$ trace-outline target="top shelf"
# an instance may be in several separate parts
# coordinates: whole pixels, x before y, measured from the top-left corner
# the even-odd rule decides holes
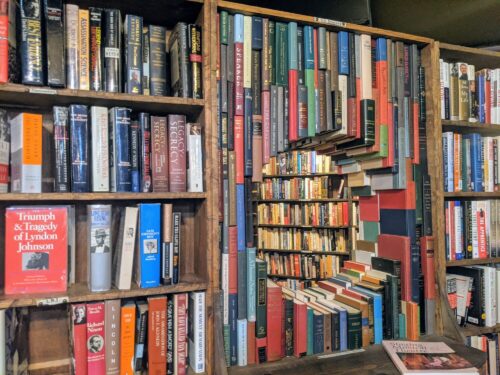
[[[26,108],[41,109],[49,109],[56,105],[82,104],[111,107],[118,106],[124,106],[137,111],[149,112],[155,114],[183,114],[189,116],[188,121],[195,121],[197,116],[200,114],[204,106],[204,100],[187,98],[137,95],[122,93],[98,92],[94,91],[65,89],[57,89],[46,87],[29,86],[18,84],[0,84],[0,105]]]
[[[452,61],[457,62],[462,61],[469,64],[474,64],[476,68],[476,71],[483,68],[500,68],[500,52],[483,49],[466,47],[445,43],[439,43],[440,53],[440,57],[446,61]]]
[[[500,124],[490,124],[475,122],[461,121],[445,120],[443,119],[441,120],[443,131],[451,131],[458,132],[463,134],[474,133],[478,133],[482,135],[500,135]]]

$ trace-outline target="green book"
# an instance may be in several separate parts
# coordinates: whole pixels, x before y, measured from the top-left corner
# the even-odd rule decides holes
[[[308,112],[307,110],[308,118],[308,136],[311,137],[315,136],[316,132],[316,119],[314,107],[316,101],[315,90],[314,69],[305,69],[305,77],[308,96]]]
[[[220,43],[223,44],[228,44],[228,14],[226,11],[222,11],[221,13],[220,11]]]
[[[257,302],[256,307],[256,338],[263,338],[267,336],[267,318],[266,314],[267,284],[267,266],[266,262],[260,259],[256,259],[256,277],[257,293],[256,298]]]
[[[275,45],[276,49],[275,59],[276,75],[276,85],[284,86],[288,86],[288,25],[284,23],[280,22],[276,22],[276,28],[275,37],[276,41]]]
[[[323,27],[319,27],[318,30],[318,63],[319,61],[318,68],[321,70],[326,70],[327,68],[327,56],[326,48],[327,50],[326,41],[326,29]]]
[[[314,344],[314,312],[312,308],[308,307],[307,310],[307,355],[311,355],[315,352],[313,350]]]
[[[274,21],[269,20],[269,31],[268,35],[269,39],[269,60],[270,64],[269,75],[269,85],[276,85],[276,64],[275,60],[276,48],[276,40],[275,36],[276,32],[276,25]]]
[[[404,340],[406,339],[406,319],[405,315],[401,313],[400,315],[399,313],[399,339]]]
[[[230,328],[229,324],[224,324],[223,328],[224,344],[224,349],[226,364],[228,366],[230,366],[231,361],[230,360]]]
[[[298,57],[297,26],[297,22],[290,22],[288,25],[288,68],[291,70],[298,70]]]
[[[362,221],[364,237],[363,240],[373,242],[377,242],[378,235],[380,234],[379,223],[380,222]]]

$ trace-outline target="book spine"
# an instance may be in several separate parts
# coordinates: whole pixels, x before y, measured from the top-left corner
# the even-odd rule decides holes
[[[135,336],[136,308],[135,303],[128,302],[128,303],[121,307],[120,336],[120,374],[134,374],[134,370],[133,366],[134,362],[135,340]]]
[[[143,58],[142,54],[143,52],[142,39],[143,21],[142,17],[131,15],[126,15],[124,26],[124,44],[125,50],[124,54],[125,58],[125,92],[131,94],[136,94],[143,95],[142,75],[143,76],[142,66]]]
[[[249,322],[256,322],[256,265],[255,261],[256,257],[256,247],[251,247],[246,249],[246,253],[247,259],[246,263],[247,267],[246,273],[247,275],[247,317],[246,317]]]
[[[252,96],[251,89],[245,88],[244,91],[245,98],[244,105],[244,163],[244,176],[252,176],[253,167],[252,152],[252,142],[253,138],[252,133]]]
[[[139,241],[137,263],[138,268],[136,274],[136,280],[141,288],[147,288],[158,287],[160,284],[160,256],[159,252],[160,238],[160,204],[153,203],[148,205],[143,203],[139,205]]]
[[[92,145],[92,169],[91,173],[92,187],[93,192],[109,192],[109,147],[108,110],[104,107],[92,107],[91,109],[91,123]]]
[[[88,230],[88,241],[90,265],[88,268],[88,288],[93,292],[110,290],[111,286],[111,245],[113,242],[111,236],[111,205],[89,205],[87,208],[89,221]]]
[[[151,116],[151,154],[152,162],[151,160],[152,178],[152,192],[167,192],[169,188],[168,159],[169,156],[168,151],[167,124],[167,118],[163,117]]]
[[[113,267],[114,275],[113,282],[116,287],[121,290],[126,290],[130,289],[131,285],[132,274],[134,253],[136,244],[137,220],[138,207],[126,207],[121,217],[117,243],[115,253],[113,257]]]
[[[247,316],[247,292],[247,255],[245,250],[243,251],[238,251],[237,259],[237,287],[238,295],[237,314],[237,318],[246,320]]]
[[[267,327],[266,308],[267,300],[266,302],[267,280],[267,267],[266,262],[260,261],[256,263],[256,328],[256,338],[263,338],[267,336]]]
[[[188,357],[190,366],[196,374],[205,372],[205,292],[191,292],[189,296],[188,317],[189,356]]]
[[[262,133],[263,137],[262,156],[262,160],[263,164],[269,163],[271,150],[271,107],[270,109],[271,104],[270,91],[263,91],[262,94]]]
[[[181,212],[174,212],[173,215],[173,250],[172,257],[173,255],[172,264],[172,270],[173,268],[172,276],[172,280],[173,284],[178,284],[180,277],[180,267],[181,245]]]
[[[150,26],[143,26],[142,31],[142,77],[143,95],[151,95],[151,59],[150,53],[151,49],[150,44],[150,33],[151,27],[155,27],[152,25]],[[163,50],[164,52],[167,44],[163,43]],[[164,76],[166,73],[166,68],[164,71]],[[167,40],[164,36],[163,41]],[[166,58],[165,52],[164,57]]]
[[[298,137],[298,60],[297,23],[291,22],[288,26],[288,82],[289,86],[288,97],[289,104],[288,109],[288,138],[290,142],[296,141]]]
[[[72,313],[71,317],[72,349],[72,370],[75,375],[83,375],[87,374],[87,339],[86,314],[87,316],[86,308],[86,304],[72,304],[71,307]]]
[[[120,374],[120,343],[119,339],[120,331],[120,320],[121,300],[108,300],[104,302],[105,306],[105,311],[104,315],[105,319],[105,325],[104,329],[105,335],[106,361],[106,374],[113,375]]]
[[[149,50],[150,88],[150,94],[154,96],[163,96],[167,95],[167,71],[166,46],[165,42],[166,38],[166,30],[164,27],[151,25],[149,28]]]
[[[148,312],[147,305],[141,301],[136,303],[137,309],[136,325],[135,344],[134,364],[133,366],[135,371],[140,373],[143,369],[145,360],[144,355],[146,341],[147,327],[147,322]]]
[[[138,116],[139,124],[140,155],[140,191],[144,192],[148,192],[152,190],[151,162],[151,130],[150,119],[149,114],[141,112]]]
[[[187,370],[187,331],[188,327],[187,306],[187,293],[174,294],[174,343],[175,347],[174,358],[174,373],[178,375],[185,375]]]
[[[130,122],[129,133],[130,160],[130,174],[131,186],[130,190],[133,192],[141,192],[140,186],[141,182],[140,173],[140,125],[138,120],[134,120]]]
[[[10,137],[4,137],[4,139],[0,141],[0,192],[8,192],[9,186],[10,170],[9,166],[10,158]],[[7,112],[6,110],[0,110],[0,131],[4,134],[10,134],[10,125],[8,121]],[[68,155],[66,151],[66,159]],[[67,118],[67,111],[66,113],[66,120]],[[66,124],[67,126],[67,119]],[[66,164],[67,167],[67,161]]]
[[[89,7],[90,29],[89,33],[90,37],[90,70],[89,74],[90,84],[90,90],[97,91],[103,91],[103,68],[102,45],[102,17],[103,11],[99,8]]]
[[[54,135],[55,167],[55,192],[69,192],[70,190],[69,152],[69,127],[68,108],[53,106],[54,130]]]
[[[115,107],[110,110],[109,120],[110,124],[109,128],[110,156],[111,177],[110,182],[111,192],[126,192],[131,191],[131,181],[130,168],[131,164],[130,153],[129,130],[131,121],[130,116],[131,110],[127,108]]]
[[[49,86],[60,87],[64,87],[66,83],[64,40],[63,7],[62,0],[44,0],[45,45],[47,68],[47,82]],[[4,66],[8,66],[8,62],[6,62]],[[0,41],[2,38],[0,34]]]
[[[87,319],[87,353],[88,373],[100,373],[102,374],[106,373],[106,354],[107,348],[104,341],[105,333],[105,306],[104,302],[98,302],[96,303],[90,303],[86,305]]]
[[[244,116],[244,101],[243,72],[243,42],[235,39],[234,46],[234,50],[235,84],[234,102],[235,108],[234,112],[235,116]],[[235,31],[235,37],[236,35],[236,29]]]
[[[20,12],[21,30],[20,42],[21,42],[20,50],[21,50],[22,83],[32,85],[44,85],[45,81],[43,63],[42,42],[41,5],[40,0],[21,0],[19,3]]]
[[[168,115],[168,125],[169,157],[169,191],[174,192],[185,192],[187,187],[186,164],[186,118],[182,115]]]
[[[90,86],[90,77],[89,64],[90,60],[89,51],[89,10],[79,9],[79,29],[78,33],[79,37],[79,90],[89,90]]]
[[[147,348],[148,361],[147,359],[149,374],[166,375],[167,371],[166,351],[167,343],[167,333],[166,329],[167,319],[167,296],[151,298],[148,301],[148,328],[147,337],[148,341]]]
[[[68,88],[73,89],[79,89],[79,30],[78,23],[79,13],[79,9],[77,5],[69,4],[65,4],[65,20],[66,52],[66,70],[67,74],[66,83]]]
[[[171,78],[172,92],[173,96],[182,97],[186,98],[191,97],[191,87],[189,69],[188,38],[188,27],[184,22],[179,22],[176,26],[170,37],[169,44],[169,48],[171,60]]]
[[[194,24],[190,24],[188,27],[189,58],[191,74],[192,90],[192,97],[196,99],[200,99],[203,97],[202,82],[203,82],[202,75],[202,35],[201,26]]]
[[[170,297],[167,301],[167,323],[166,327],[167,335],[167,351],[166,349],[167,366],[166,367],[168,375],[174,375],[174,350],[175,352],[174,345],[174,299]]]
[[[8,80],[9,76],[9,0],[2,0],[0,3],[0,82],[5,84]]]
[[[121,67],[122,63],[121,56],[121,31],[122,27],[121,22],[121,15],[120,10],[114,9],[106,9],[104,12],[104,46],[103,50],[104,54],[104,66],[103,71],[104,91],[111,92],[122,92],[122,82]]]
[[[72,166],[71,175],[71,192],[88,192],[90,179],[88,166],[89,162],[89,137],[88,114],[87,106],[81,105],[70,105],[69,109],[70,127],[71,162]]]

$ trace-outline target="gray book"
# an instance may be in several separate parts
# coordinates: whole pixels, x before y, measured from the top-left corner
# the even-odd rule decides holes
[[[227,78],[227,46],[223,44],[220,44],[220,71],[221,93],[221,111],[227,114],[228,110],[228,92],[227,87],[228,89]]]
[[[355,77],[360,79],[361,75],[361,46],[360,35],[356,34],[355,35],[354,45],[355,47]]]
[[[227,57],[226,55],[227,62],[226,67],[227,71],[226,75],[229,82],[234,82],[234,25],[234,16],[229,14],[228,19],[228,34]]]
[[[283,147],[286,151],[289,147],[289,89],[288,87],[284,87],[284,97],[283,116],[284,120],[283,131]]]
[[[238,251],[238,319],[247,319],[247,257],[246,251]]]
[[[88,205],[87,210],[88,236],[89,258],[90,260],[88,270],[88,289],[93,292],[106,291],[111,288],[111,267],[112,261],[111,246],[112,242],[111,235],[111,205]]]
[[[284,152],[284,128],[285,124],[284,119],[284,89],[282,86],[278,86],[277,105],[277,132],[278,136],[277,141],[278,142],[277,147],[278,152]]]
[[[326,105],[326,130],[329,131],[334,129],[333,126],[333,108],[332,104],[331,85],[331,72],[328,70],[326,70],[325,75],[325,83]]]
[[[338,80],[338,34],[335,32],[331,32],[330,39],[330,56],[331,64],[330,69],[330,74],[331,86],[330,84],[331,91],[339,91]]]
[[[271,85],[271,126],[270,143],[271,145],[270,156],[276,156],[278,151],[278,87],[275,85]]]
[[[326,29],[323,27],[319,27],[318,30],[318,44],[319,54],[318,52],[319,57],[319,61],[318,68],[323,70],[327,69],[326,47]]]

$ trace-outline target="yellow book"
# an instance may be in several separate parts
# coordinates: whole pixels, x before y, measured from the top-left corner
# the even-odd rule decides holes
[[[80,90],[90,90],[90,76],[89,65],[90,61],[89,46],[89,11],[84,9],[79,9],[79,57],[79,72],[80,76],[79,81],[79,86]]]
[[[252,16],[244,16],[244,33],[243,56],[243,87],[251,89],[251,76],[252,66],[251,61],[252,49],[251,45],[252,41]]]

